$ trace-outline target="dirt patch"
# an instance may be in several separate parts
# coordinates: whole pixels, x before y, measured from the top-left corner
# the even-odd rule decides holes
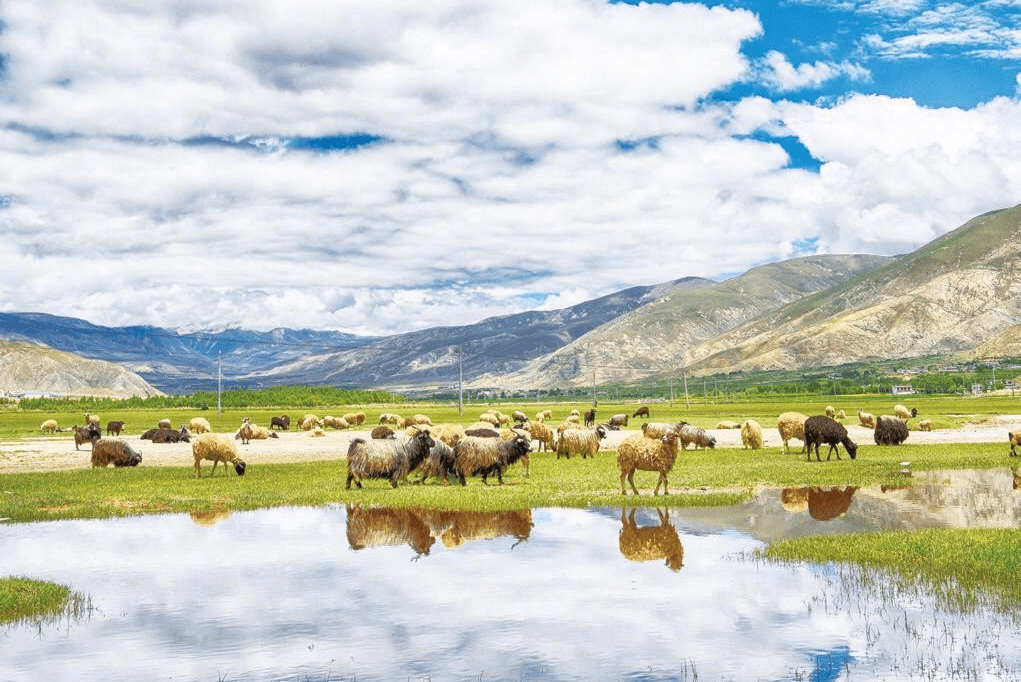
[[[345,458],[350,443],[355,437],[370,438],[369,430],[349,431],[327,431],[324,437],[313,437],[310,432],[299,431],[279,432],[277,438],[251,441],[248,445],[237,443],[241,456],[250,466],[262,463],[288,463]],[[91,452],[85,447],[75,451],[73,437],[69,434],[58,434],[51,437],[34,437],[0,443],[0,473],[42,472],[86,468],[91,467]],[[1003,415],[994,419],[953,429],[940,429],[929,432],[911,431],[908,444],[1001,442],[1007,445],[1007,431],[1021,427],[1021,415]],[[129,435],[123,438],[143,455],[142,466],[194,466],[190,443],[157,444]],[[717,439],[717,447],[743,447],[738,429],[707,429]],[[640,433],[640,429],[629,428],[610,432],[600,445],[602,450],[613,450],[625,438]],[[872,444],[872,430],[855,424],[845,423],[852,439],[861,444]],[[765,449],[778,449],[781,442],[776,428],[763,428]]]

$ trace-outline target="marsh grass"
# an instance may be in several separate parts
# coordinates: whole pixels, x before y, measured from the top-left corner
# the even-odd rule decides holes
[[[41,626],[63,621],[80,620],[91,610],[91,600],[62,585],[21,577],[0,578],[0,624],[28,624]]]

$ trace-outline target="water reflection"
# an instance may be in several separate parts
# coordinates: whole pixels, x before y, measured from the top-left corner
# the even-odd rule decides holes
[[[669,510],[656,510],[660,523],[656,525],[638,526],[635,520],[635,509],[631,509],[629,514],[621,508],[621,518],[622,528],[619,535],[619,548],[622,555],[632,561],[639,562],[662,560],[673,571],[679,571],[683,564],[684,548],[676,529],[669,521]]]
[[[189,514],[191,518],[197,525],[204,526],[212,526],[219,522],[231,517],[231,510],[209,510],[207,511],[193,511]]]
[[[826,521],[841,517],[847,512],[851,504],[853,495],[857,488],[853,486],[830,488],[804,486],[783,489],[780,494],[781,503],[788,512],[799,513],[807,510],[812,518],[821,521]]]
[[[477,540],[492,540],[506,535],[523,542],[530,536],[533,525],[531,510],[501,511],[431,510],[416,508],[392,508],[372,507],[364,508],[360,505],[350,505],[346,507],[347,519],[346,529],[349,546],[356,550],[374,547],[391,547],[407,545],[419,556],[428,555],[436,540],[440,539],[445,548],[452,549]]]

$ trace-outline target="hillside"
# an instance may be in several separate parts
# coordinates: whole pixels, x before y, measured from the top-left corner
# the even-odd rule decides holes
[[[139,377],[120,366],[110,362],[88,359],[33,343],[10,341],[0,341],[0,392],[8,396],[27,394],[48,394],[74,396],[122,397],[159,395],[161,393]]]

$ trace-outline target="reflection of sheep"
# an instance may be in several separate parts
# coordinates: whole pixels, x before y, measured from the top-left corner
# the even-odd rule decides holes
[[[877,445],[897,445],[901,444],[908,438],[909,432],[906,423],[900,418],[888,415],[882,415],[877,418],[874,433],[874,440]]]
[[[691,424],[685,424],[679,431],[680,440],[682,449],[687,449],[688,444],[693,444],[695,449],[715,449],[716,440],[714,436],[710,435],[701,427]]]
[[[360,505],[348,505],[346,531],[349,546],[355,550],[377,547],[409,545],[418,555],[427,555],[435,541],[426,525],[414,509],[402,508],[376,507],[363,509]]]
[[[760,425],[755,419],[746,419],[741,426],[741,437],[743,445],[745,449],[759,449],[763,447],[763,433]]]
[[[232,514],[230,510],[207,510],[205,511],[191,511],[189,514],[194,523],[201,526],[208,527],[212,526],[221,521],[229,518]]]
[[[108,421],[106,428],[106,435],[119,435],[124,428],[125,422],[121,420],[115,420],[111,421]]]
[[[667,486],[668,482],[667,473],[672,470],[677,456],[677,444],[679,436],[675,434],[670,434],[658,439],[649,438],[643,435],[632,436],[619,443],[617,450],[617,459],[620,470],[621,492],[626,495],[625,481],[630,483],[635,495],[640,494],[632,478],[636,470],[658,471],[660,475],[654,490],[656,496],[661,484],[664,489],[664,495],[669,494]]]
[[[606,435],[607,429],[601,424],[592,429],[584,429],[572,428],[564,430],[560,435],[556,445],[557,458],[565,457],[569,459],[571,455],[581,455],[583,459],[587,457],[594,457],[600,448],[600,442]]]
[[[211,433],[206,433],[198,436],[191,445],[194,459],[195,477],[200,477],[202,459],[212,461],[213,465],[210,476],[214,475],[218,464],[222,461],[225,474],[227,476],[227,462],[233,463],[237,476],[244,476],[246,469],[246,463],[239,457],[237,448],[233,440],[229,436],[219,435]]]
[[[621,514],[622,528],[619,535],[619,547],[621,554],[631,561],[640,562],[656,560],[665,560],[665,564],[673,571],[678,571],[683,566],[684,549],[676,529],[669,521],[669,510],[657,510],[661,524],[655,526],[637,526],[635,519],[635,509],[631,509],[629,516],[622,507]]]
[[[932,431],[932,422],[929,418],[918,421],[917,426],[920,431]]]
[[[97,423],[89,423],[85,426],[73,426],[75,445],[75,449],[78,450],[80,445],[92,442],[101,438],[102,433]]]
[[[347,463],[348,473],[345,489],[349,489],[353,480],[358,488],[362,488],[361,478],[384,478],[389,480],[393,488],[398,488],[398,482],[405,477],[425,460],[435,443],[428,430],[422,430],[411,437],[398,440],[367,440],[358,437],[350,443],[347,455]]]
[[[782,443],[782,451],[786,453],[790,453],[789,442],[790,439],[797,439],[804,442],[804,423],[808,416],[798,412],[788,411],[779,415],[777,421],[777,426]],[[805,451],[804,446],[801,451]]]
[[[188,428],[191,433],[200,434],[212,431],[210,424],[207,419],[200,417],[194,417],[189,421]]]
[[[55,433],[58,426],[58,422],[53,419],[48,419],[41,423],[40,430],[41,433]]]
[[[106,467],[112,463],[115,467],[136,466],[143,460],[140,453],[132,449],[128,443],[118,439],[101,438],[93,442],[91,462],[92,467]]]
[[[487,485],[488,476],[495,474],[500,484],[503,484],[502,475],[509,466],[528,455],[530,448],[530,441],[521,435],[516,435],[511,440],[471,437],[467,437],[458,442],[454,449],[458,479],[462,486],[466,485],[466,476],[482,475],[483,484]]]
[[[819,450],[820,444],[830,444],[830,449],[827,457],[828,461],[835,450],[838,460],[841,459],[837,445],[842,444],[852,460],[856,458],[857,446],[849,437],[846,428],[838,422],[826,416],[819,415],[807,418],[804,424],[804,434],[807,457],[810,462],[813,445],[815,450],[817,461],[821,461]]]
[[[906,421],[917,416],[917,408],[908,408],[905,406],[897,403],[894,407],[894,412],[896,416],[905,421]]]
[[[1008,437],[1010,445],[1010,456],[1013,457],[1017,456],[1016,449],[1015,451],[1016,446],[1021,445],[1021,430],[1016,430],[1008,433]]]
[[[633,413],[632,417],[635,418],[641,417],[650,418],[650,412],[648,406],[641,406]]]
[[[827,488],[803,486],[799,487],[785,488],[781,491],[781,503],[786,511],[798,513],[808,510],[811,517],[817,520],[825,521],[834,519],[846,513],[851,503],[853,494],[858,489],[852,485],[844,488]]]
[[[860,425],[866,427],[871,428],[875,428],[875,418],[873,414],[863,411],[859,409],[858,414]]]
[[[502,511],[421,511],[423,519],[435,535],[439,536],[445,547],[452,549],[474,540],[490,540],[505,536],[515,537],[519,542],[525,541],[529,538],[533,525],[531,509]]]

